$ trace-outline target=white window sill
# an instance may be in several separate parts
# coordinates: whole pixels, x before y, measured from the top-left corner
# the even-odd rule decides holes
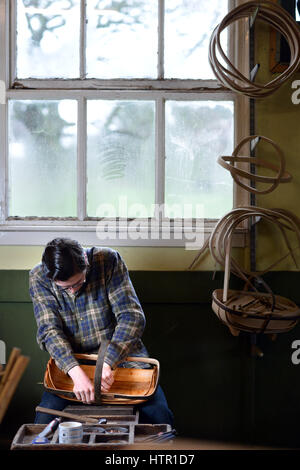
[[[147,224],[137,221],[130,221],[127,225],[119,223],[114,225],[110,224],[99,225],[99,221],[91,223],[86,221],[74,224],[74,221],[60,221],[60,223],[47,221],[43,221],[43,224],[35,222],[23,221],[20,224],[15,221],[10,221],[6,224],[0,225],[0,245],[18,245],[33,246],[44,245],[51,240],[57,237],[75,238],[79,243],[89,246],[96,245],[116,247],[116,246],[163,247],[180,247],[189,250],[199,250],[203,244],[209,237],[215,224],[211,221],[196,225],[177,223],[176,227],[172,227],[170,223],[164,223],[160,229],[150,222]],[[233,236],[233,247],[242,247],[246,246],[246,241],[247,229],[238,229]]]

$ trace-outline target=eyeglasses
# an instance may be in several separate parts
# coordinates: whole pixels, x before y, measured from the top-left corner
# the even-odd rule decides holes
[[[66,291],[80,287],[84,284],[86,283],[86,279],[82,280],[84,281],[80,281],[70,286],[66,287],[57,286],[61,289],[61,290]]]
[[[61,286],[56,283],[57,287],[61,290],[63,291],[67,291],[72,289],[73,290],[77,288],[82,286],[82,285],[86,283],[86,277],[83,280],[79,281],[76,283],[72,285],[65,287],[63,287]],[[85,275],[86,276],[86,272]]]

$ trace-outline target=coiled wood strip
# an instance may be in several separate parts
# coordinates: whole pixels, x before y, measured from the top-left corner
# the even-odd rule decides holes
[[[209,47],[209,62],[216,77],[224,86],[234,91],[245,95],[251,98],[260,98],[268,96],[273,93],[296,72],[300,65],[300,30],[297,23],[286,10],[274,2],[266,1],[251,1],[241,5],[229,12],[223,19],[220,24],[216,26],[211,36]],[[233,65],[225,54],[221,46],[220,37],[222,31],[236,21],[247,18],[250,18],[257,12],[256,20],[260,20],[268,24],[286,38],[290,51],[290,62],[286,70],[278,76],[265,84],[255,83],[245,76]],[[225,65],[218,59],[217,54],[218,52],[225,63]]]

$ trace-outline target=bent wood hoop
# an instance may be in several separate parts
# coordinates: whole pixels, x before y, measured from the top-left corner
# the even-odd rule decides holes
[[[80,364],[81,367],[94,384],[95,394],[95,399],[94,403],[98,404],[102,403],[107,404],[136,404],[141,403],[151,398],[154,394],[157,388],[160,374],[160,362],[153,358],[135,357],[130,356],[120,362],[126,362],[131,361],[147,363],[154,367],[150,369],[117,367],[114,372],[114,382],[109,393],[101,393],[101,381],[103,364],[108,342],[102,342],[98,354],[74,354],[74,357],[85,362],[92,362],[92,364]],[[73,401],[78,401],[73,391],[73,382],[71,378],[57,367],[54,360],[50,358],[47,365],[44,377],[44,386],[47,391]]]
[[[231,156],[220,156],[217,161],[224,169],[228,170],[236,183],[244,189],[255,194],[266,194],[272,192],[281,183],[287,183],[292,180],[292,176],[285,169],[285,157],[283,152],[279,146],[272,140],[266,137],[259,135],[254,135],[243,138],[235,148]],[[279,166],[269,162],[261,158],[245,156],[240,156],[239,153],[242,147],[247,143],[256,138],[258,138],[272,145],[276,152],[279,159]],[[235,166],[235,163],[251,163],[254,165],[262,167],[277,173],[275,176],[267,176],[251,173]],[[255,187],[253,187],[242,182],[239,177],[242,177],[255,182],[267,183],[269,187],[263,190],[259,190]]]
[[[298,69],[300,65],[300,31],[296,21],[287,11],[278,4],[265,0],[258,1],[248,1],[230,11],[215,28],[211,36],[209,46],[209,62],[214,73],[219,82],[227,88],[252,98],[262,98],[268,96],[274,92],[294,74]],[[259,20],[266,23],[282,35],[286,39],[290,52],[290,61],[286,70],[275,78],[265,84],[256,83],[241,73],[227,57],[221,45],[221,35],[222,31],[238,20],[248,19],[255,16]]]

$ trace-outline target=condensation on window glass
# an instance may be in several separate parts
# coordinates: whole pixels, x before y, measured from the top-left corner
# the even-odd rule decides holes
[[[165,0],[165,78],[194,79],[216,79],[208,61],[208,50],[210,37],[214,29],[228,12],[228,2],[224,0]],[[221,35],[221,43],[225,53],[227,52],[227,29]]]
[[[18,78],[74,78],[79,77],[80,6],[80,0],[17,0],[17,49],[16,72]]]
[[[157,40],[158,14],[157,1],[139,0],[88,0],[87,5],[87,47],[86,51],[87,61],[87,77],[108,79],[113,78],[157,78]]]
[[[232,209],[233,199],[233,190],[232,179],[229,172],[222,168],[217,162],[219,155],[231,155],[233,150],[234,134],[234,105],[232,101],[166,101],[166,164],[165,197],[166,203],[165,212],[167,217],[184,218],[219,218]]]
[[[68,217],[76,217],[76,206],[77,196],[76,192],[77,130],[77,102],[73,100],[42,100],[10,100],[9,105],[9,154],[8,165],[9,187],[9,216]]]
[[[121,101],[89,100],[87,104],[87,173],[88,177],[87,194],[87,211],[89,217],[150,217],[154,210],[153,205],[155,201],[155,107],[153,101]]]

